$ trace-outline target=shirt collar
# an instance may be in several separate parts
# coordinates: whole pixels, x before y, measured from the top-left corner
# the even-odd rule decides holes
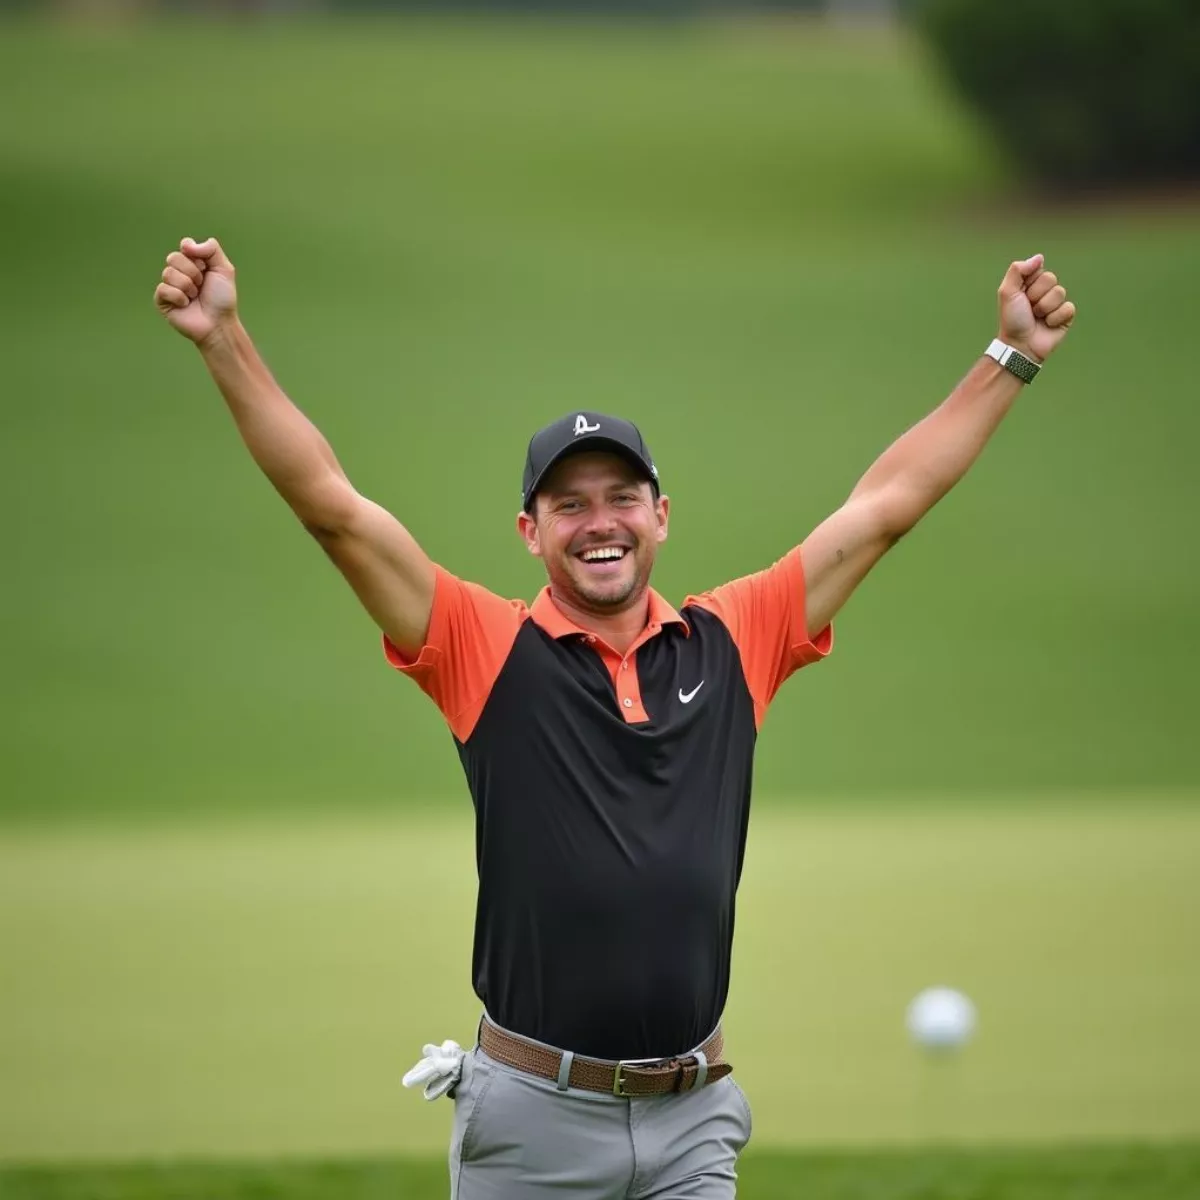
[[[553,601],[548,584],[539,592],[530,609],[532,619],[553,638],[558,639],[570,636],[588,635],[591,631],[582,628],[574,623]],[[681,626],[686,634],[690,634],[690,628],[687,623],[671,605],[652,588],[650,588],[648,614],[646,630],[651,635],[658,633],[665,625],[674,624]]]

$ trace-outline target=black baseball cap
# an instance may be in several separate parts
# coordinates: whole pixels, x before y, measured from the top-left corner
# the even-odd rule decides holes
[[[530,440],[523,476],[522,499],[524,509],[530,512],[536,494],[551,469],[559,462],[573,453],[598,450],[614,453],[625,459],[651,483],[656,497],[660,494],[658,473],[649,450],[636,425],[623,419],[600,413],[587,411],[568,414],[539,430]]]

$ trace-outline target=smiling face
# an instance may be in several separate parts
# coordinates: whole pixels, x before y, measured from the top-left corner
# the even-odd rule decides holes
[[[646,590],[659,544],[666,539],[669,502],[665,497],[656,498],[652,487],[624,458],[599,451],[570,455],[555,467],[535,496],[533,514],[521,512],[517,525],[531,553],[543,558],[552,589],[565,601],[583,610],[601,615],[623,611],[641,600]]]

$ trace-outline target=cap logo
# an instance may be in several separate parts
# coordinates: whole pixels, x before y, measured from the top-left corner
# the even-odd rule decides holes
[[[582,414],[578,414],[575,420],[574,431],[574,437],[598,431],[600,427],[599,423],[589,424],[586,417]]]

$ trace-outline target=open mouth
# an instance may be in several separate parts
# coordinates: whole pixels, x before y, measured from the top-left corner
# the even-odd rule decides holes
[[[590,547],[577,553],[575,557],[592,569],[599,570],[612,567],[618,564],[626,557],[629,552],[626,547],[614,546],[605,547]]]

